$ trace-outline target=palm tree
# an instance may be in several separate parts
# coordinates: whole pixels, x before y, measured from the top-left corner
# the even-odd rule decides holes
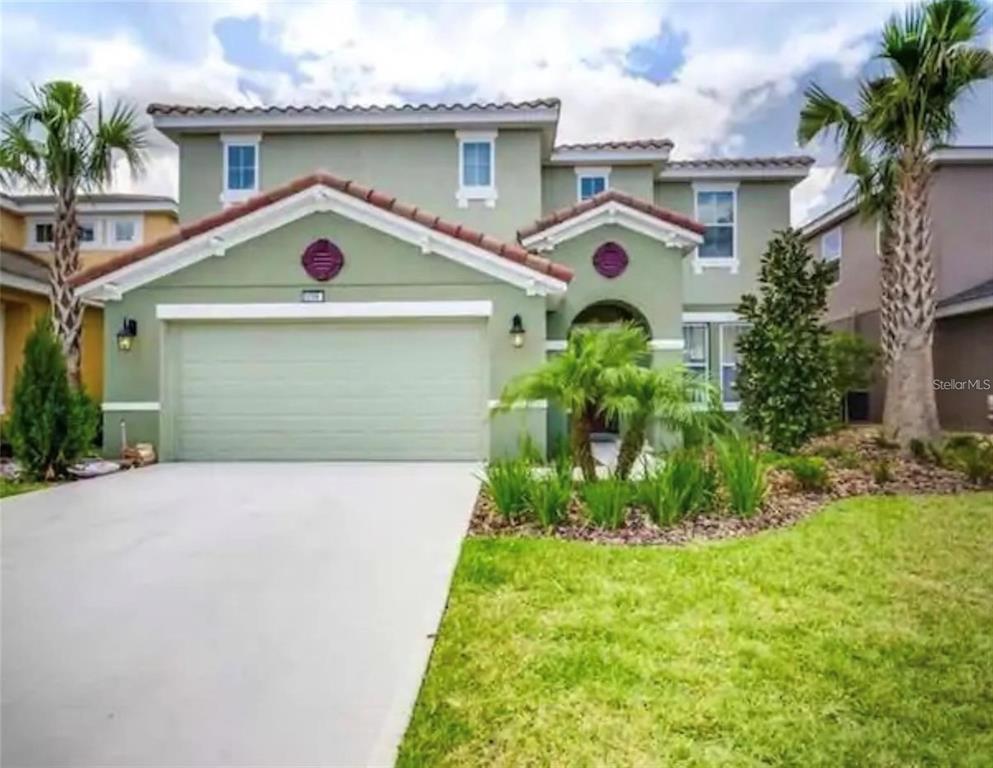
[[[99,101],[95,107],[80,85],[66,81],[53,81],[33,89],[32,97],[21,97],[22,105],[0,119],[0,181],[8,185],[22,185],[51,192],[55,198],[54,257],[50,266],[50,281],[53,324],[67,363],[67,374],[71,385],[79,387],[80,345],[83,307],[69,278],[79,269],[79,235],[77,197],[80,192],[99,191],[112,180],[114,152],[122,154],[134,175],[140,173],[145,165],[146,134],[132,108],[118,103],[107,117]]]
[[[889,66],[888,74],[861,82],[857,108],[853,111],[815,85],[807,89],[798,127],[798,140],[804,145],[823,132],[832,133],[839,142],[844,168],[859,178],[860,193],[875,186],[882,193],[879,201],[866,203],[869,210],[876,205],[884,223],[881,297],[882,339],[888,374],[884,429],[906,446],[914,439],[931,440],[939,430],[933,380],[932,342],[935,318],[935,273],[931,247],[931,225],[928,203],[932,151],[950,140],[956,128],[954,107],[956,100],[976,83],[993,76],[993,53],[975,44],[985,10],[974,0],[937,0],[892,18],[883,28],[879,58]]]
[[[580,467],[585,479],[591,481],[596,479],[595,464],[590,441],[594,418],[604,412],[604,402],[609,392],[610,371],[646,360],[649,354],[648,339],[643,329],[633,323],[602,328],[580,327],[571,331],[565,351],[547,360],[540,368],[510,381],[502,393],[500,410],[506,410],[521,402],[547,400],[570,415],[570,445],[575,465]]]
[[[635,365],[626,365],[606,372],[608,392],[604,400],[604,412],[625,424],[615,470],[619,479],[627,478],[644,445],[650,424],[655,421],[666,429],[682,433],[687,430],[705,428],[709,414],[701,406],[705,405],[713,385],[700,379],[681,366],[664,369],[653,369]]]

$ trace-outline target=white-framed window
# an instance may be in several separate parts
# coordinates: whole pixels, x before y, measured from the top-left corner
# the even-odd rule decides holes
[[[838,282],[840,275],[842,252],[842,228],[838,226],[822,234],[820,239],[821,259],[831,265],[833,274],[834,282]]]
[[[698,273],[701,268],[713,266],[730,268],[733,273],[738,269],[738,184],[734,183],[709,184],[695,183],[693,187],[694,191],[694,218],[705,226],[704,241],[696,250],[694,260],[695,268]]]
[[[223,172],[221,202],[226,203],[240,202],[254,195],[259,190],[260,172],[260,152],[261,134],[222,134],[221,139],[223,150]]]
[[[109,244],[112,247],[132,247],[141,241],[142,222],[140,217],[118,217],[107,220]]]
[[[577,201],[581,202],[609,189],[610,168],[577,167],[575,171],[577,179]]]
[[[684,345],[683,356],[684,367],[705,380],[709,374],[709,325],[705,323],[686,323],[682,327]]]
[[[99,234],[100,226],[98,221],[89,220],[91,221],[81,221],[78,227],[78,234],[80,246],[88,245],[93,246],[99,242]]]
[[[489,207],[494,207],[497,197],[495,177],[495,143],[497,136],[497,131],[456,131],[458,143],[458,172],[459,186],[455,196],[460,207],[467,207],[470,201],[481,200]]]
[[[31,232],[30,245],[38,247],[50,246],[54,244],[54,222],[34,222],[31,228]]]
[[[738,337],[748,328],[747,324],[736,322],[719,325],[720,382],[722,401],[726,410],[737,410],[740,400],[735,386],[738,372],[739,354],[737,348]]]
[[[53,248],[55,239],[54,235],[55,223],[52,218],[36,218],[29,221],[29,236],[27,246],[29,250],[43,250]],[[102,247],[104,240],[104,227],[101,219],[88,216],[79,218],[78,228],[79,246],[80,250],[94,250]]]

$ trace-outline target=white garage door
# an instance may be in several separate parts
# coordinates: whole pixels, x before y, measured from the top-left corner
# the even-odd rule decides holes
[[[487,428],[487,377],[485,324],[480,320],[452,320],[260,322],[221,322],[177,323],[170,326],[167,343],[165,420],[176,458],[190,460],[473,460],[485,456]]]

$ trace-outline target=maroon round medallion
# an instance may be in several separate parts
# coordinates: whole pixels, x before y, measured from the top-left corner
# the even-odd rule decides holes
[[[609,279],[616,278],[624,272],[628,264],[628,257],[624,249],[618,244],[614,242],[606,242],[597,248],[593,256],[593,266],[599,274]]]
[[[342,269],[344,262],[344,256],[341,250],[329,240],[324,238],[313,241],[304,251],[301,259],[302,265],[307,274],[315,280],[323,282],[334,278]]]

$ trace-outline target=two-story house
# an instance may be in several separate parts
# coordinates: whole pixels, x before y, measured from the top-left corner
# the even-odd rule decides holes
[[[48,270],[54,238],[54,198],[49,195],[22,195],[0,194],[0,414],[9,406],[14,379],[22,360],[24,344],[38,317],[50,310]],[[81,197],[79,205],[80,258],[83,269],[105,262],[142,243],[158,239],[177,226],[178,211],[175,201],[166,197],[130,194],[94,194]],[[90,303],[84,311],[81,358],[81,381],[87,392],[98,399],[103,395],[103,331],[102,308],[96,303]]]
[[[545,447],[562,437],[567,418],[538,401],[504,414],[490,414],[506,382],[561,350],[576,324],[633,320],[647,329],[656,366],[684,361],[719,384],[727,408],[735,408],[736,336],[741,326],[733,310],[743,292],[754,289],[759,258],[774,230],[790,225],[790,188],[806,176],[812,159],[799,157],[671,161],[668,139],[562,145],[555,143],[560,105],[555,99],[518,103],[383,107],[223,108],[151,105],[154,126],[179,146],[180,230],[94,267],[78,277],[84,295],[105,302],[105,430],[108,453],[116,452],[122,421],[130,439],[154,441],[165,459],[477,459],[514,450],[524,432]]]
[[[993,223],[993,146],[961,146],[939,149],[933,156],[934,172],[930,195],[933,252],[937,286],[937,319],[934,338],[935,389],[940,421],[945,428],[991,431],[993,407]],[[801,230],[814,253],[837,266],[837,280],[830,292],[826,321],[833,327],[859,333],[874,343],[879,343],[880,270],[878,222],[861,216],[851,198],[806,223]],[[881,421],[885,399],[885,377],[878,371],[871,389],[860,396],[856,415],[872,421]]]

